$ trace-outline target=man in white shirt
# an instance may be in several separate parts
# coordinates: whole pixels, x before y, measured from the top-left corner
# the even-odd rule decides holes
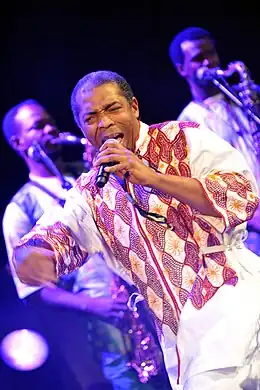
[[[199,79],[197,72],[201,67],[216,68],[220,66],[220,59],[216,49],[215,41],[211,34],[207,31],[201,28],[195,27],[190,27],[178,33],[171,42],[169,52],[171,60],[179,75],[185,79],[189,87],[192,98],[191,102],[185,107],[178,117],[178,120],[183,121],[197,122],[205,126],[215,132],[242,153],[256,178],[259,189],[260,187],[260,164],[257,155],[251,127],[247,117],[240,107],[238,106],[216,87],[210,79]],[[249,234],[245,244],[253,251],[260,256],[260,209],[259,207],[253,218],[248,223]]]

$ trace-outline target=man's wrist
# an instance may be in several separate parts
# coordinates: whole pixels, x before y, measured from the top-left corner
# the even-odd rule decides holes
[[[161,178],[161,174],[157,172],[152,169],[151,170],[147,178],[147,181],[146,186],[154,189],[158,189],[157,188],[158,183]]]

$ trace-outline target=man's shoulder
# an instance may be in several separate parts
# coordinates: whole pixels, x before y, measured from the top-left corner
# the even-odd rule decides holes
[[[18,203],[22,201],[22,200],[27,198],[31,196],[32,196],[33,191],[32,190],[33,184],[29,181],[23,185],[13,196],[10,202],[10,203],[13,202]]]
[[[193,101],[190,101],[187,106],[183,109],[177,118],[178,121],[188,121],[192,122],[193,121],[204,122],[208,114],[208,110],[204,104]]]
[[[35,208],[37,201],[37,199],[34,193],[33,189],[33,185],[30,181],[26,183],[14,194],[14,195],[11,199],[8,205],[15,204],[27,214],[32,214],[32,212]]]
[[[155,134],[162,133],[168,138],[172,140],[175,136],[186,128],[199,128],[200,124],[196,122],[190,121],[172,120],[174,121],[168,121],[151,125],[150,127],[149,125],[149,135],[153,137]]]

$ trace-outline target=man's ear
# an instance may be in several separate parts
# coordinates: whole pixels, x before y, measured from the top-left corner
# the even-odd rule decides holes
[[[135,98],[137,97],[133,97],[132,100],[132,110],[136,118],[139,118],[139,104],[137,99]]]
[[[184,72],[183,65],[179,63],[176,64],[176,69],[179,74],[183,77],[185,76]]]
[[[13,135],[10,139],[10,143],[13,149],[17,151],[17,152],[21,152],[25,150],[23,141],[22,140],[22,139],[17,136],[15,136]]]

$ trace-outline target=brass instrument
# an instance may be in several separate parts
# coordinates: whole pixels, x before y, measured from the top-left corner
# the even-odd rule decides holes
[[[244,105],[246,107],[254,109],[257,107],[258,108],[260,102],[255,83],[254,82],[248,69],[244,63],[240,61],[231,62],[228,67],[227,73],[233,72],[231,73],[238,72],[240,79],[238,83],[235,87],[235,89]]]
[[[247,68],[243,62],[239,61],[240,62],[234,62],[229,65],[231,69],[232,69],[238,73],[240,77],[240,82],[234,87],[237,93],[242,102],[245,109],[250,109],[255,115],[259,115],[260,111],[260,101],[258,93],[258,89],[252,78],[248,68]],[[260,160],[260,123],[256,122],[249,114],[248,118],[252,137],[253,137],[255,153]]]
[[[121,321],[120,326],[126,336],[125,342],[126,346],[130,340],[129,359],[127,365],[135,370],[141,383],[146,383],[154,376],[158,375],[162,368],[162,354],[159,346],[156,342],[152,331],[148,329],[147,323],[147,319],[142,318],[141,314],[137,308],[137,303],[144,300],[140,293],[135,292],[130,295],[125,286],[121,284],[115,291],[117,296],[124,295],[128,300],[127,306],[129,310],[125,314]]]
[[[259,97],[260,87],[255,84],[248,69],[244,63],[240,61],[234,61],[229,64],[226,70],[216,69],[211,78],[212,82],[223,92],[237,105],[244,111],[245,115],[248,119],[250,127],[250,133],[253,139],[255,153],[260,161],[260,116],[259,118],[260,110],[260,101]],[[231,86],[228,81],[233,75],[238,75],[238,82]],[[241,131],[245,131],[245,129],[241,129]]]
[[[119,330],[122,337],[122,345],[120,344],[120,348],[122,353],[127,355],[127,366],[133,368],[137,373],[140,383],[147,383],[151,377],[155,376],[162,370],[163,361],[161,349],[156,341],[156,337],[150,329],[150,325],[146,310],[143,314],[141,310],[137,310],[137,304],[144,299],[136,290],[131,294],[133,287],[128,285],[119,276],[114,275],[112,279],[108,278],[109,284],[103,283],[106,287],[98,287],[100,294],[102,289],[105,296],[110,296],[114,299],[117,297],[123,297],[122,302],[127,303],[128,310],[119,312],[117,317],[113,317],[108,320],[108,325],[111,325]],[[87,267],[87,263],[75,272],[75,276],[77,291],[87,291],[89,279],[96,275],[95,269],[90,275]],[[96,322],[94,330],[90,320],[89,325],[89,337],[92,343],[102,343],[102,337],[97,338],[98,326]],[[102,277],[106,278],[108,274],[104,273]],[[113,331],[112,336],[113,339],[115,334]],[[116,338],[111,342],[117,342]],[[99,348],[97,344],[95,350]],[[99,294],[96,296],[104,296]]]

